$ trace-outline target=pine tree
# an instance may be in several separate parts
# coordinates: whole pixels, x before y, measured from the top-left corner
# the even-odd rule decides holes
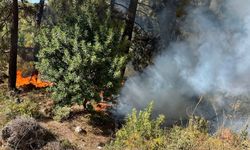
[[[17,58],[18,40],[18,7],[18,0],[13,0],[12,7],[12,19],[11,36],[11,47],[9,61],[9,83],[8,85],[11,90],[16,88],[16,78],[17,62]]]
[[[53,96],[58,105],[66,105],[74,103],[83,104],[84,100],[100,100],[99,93],[101,91],[105,91],[106,96],[110,96],[118,91],[121,81],[121,69],[124,65],[126,57],[120,50],[122,45],[121,41],[123,29],[121,25],[115,25],[110,23],[110,14],[109,9],[99,9],[101,7],[98,2],[89,0],[81,5],[75,4],[71,5],[68,11],[73,13],[67,16],[52,28],[48,27],[43,29],[38,39],[41,46],[41,49],[38,56],[40,61],[37,65],[38,70],[43,74],[44,78],[54,83],[54,86],[50,88],[54,92]],[[99,16],[100,10],[104,12],[101,13],[102,18]],[[57,14],[61,14],[58,10]],[[78,9],[78,12],[73,10]]]

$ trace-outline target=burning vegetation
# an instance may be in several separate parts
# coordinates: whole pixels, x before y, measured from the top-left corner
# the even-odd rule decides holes
[[[34,86],[36,88],[43,88],[47,87],[52,86],[52,83],[51,83],[47,81],[42,81],[39,77],[39,73],[37,72],[32,73],[32,75],[27,77],[25,77],[21,74],[23,74],[21,70],[18,70],[17,73],[16,87],[18,88],[30,86]]]
[[[130,149],[149,149],[192,150],[250,149],[249,129],[250,119],[250,82],[249,78],[250,70],[250,53],[248,49],[250,38],[250,1],[242,0],[202,0],[190,1],[150,0],[146,1],[132,0],[85,0],[50,0],[48,4],[43,0],[38,4],[14,0],[10,2],[0,2],[0,11],[3,15],[0,20],[0,92],[0,116],[2,132],[0,143],[0,148],[5,147],[16,149],[105,149],[109,150]],[[47,129],[53,132],[55,139],[47,141]],[[1,72],[8,74],[7,78],[2,76]],[[61,148],[59,144],[63,145],[67,148]],[[4,80],[8,78],[8,83]],[[48,87],[46,91],[42,89]]]

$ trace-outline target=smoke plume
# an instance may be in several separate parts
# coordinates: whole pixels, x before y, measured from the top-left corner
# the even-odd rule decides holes
[[[172,42],[160,55],[155,58],[154,64],[145,69],[143,73],[139,73],[128,79],[120,94],[119,101],[120,102],[117,108],[118,112],[125,115],[130,112],[132,108],[143,109],[152,101],[154,101],[154,114],[165,114],[169,120],[176,120],[185,118],[193,112],[206,118],[213,121],[218,120],[222,121],[223,115],[227,113],[240,112],[234,115],[241,114],[239,118],[234,121],[236,126],[246,120],[248,111],[246,107],[250,101],[248,93],[250,93],[250,0],[221,0],[219,1],[213,1],[207,5],[201,5],[188,8],[186,19],[181,24],[181,28],[185,37],[183,40]],[[200,104],[196,106],[200,99]]]

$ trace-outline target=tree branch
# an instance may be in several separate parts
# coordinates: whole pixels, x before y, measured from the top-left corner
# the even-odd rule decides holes
[[[115,2],[114,4],[122,7],[126,9],[127,11],[128,9],[129,8],[119,3],[117,3]]]
[[[138,2],[139,5],[142,5],[147,7],[153,10],[153,8],[151,6],[141,2]]]

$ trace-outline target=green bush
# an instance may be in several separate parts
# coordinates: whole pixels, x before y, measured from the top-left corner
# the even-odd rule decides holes
[[[144,111],[140,111],[138,115],[136,110],[133,110],[132,114],[128,116],[128,117],[125,124],[116,134],[116,139],[106,146],[106,149],[138,149],[142,150],[146,149],[150,149],[150,150],[163,148],[166,140],[165,135],[164,137],[165,130],[160,128],[160,127],[163,122],[165,117],[161,115],[155,120],[151,120],[152,104],[152,102]]]
[[[168,142],[167,149],[175,150],[186,150],[193,149],[196,144],[197,139],[199,139],[198,137],[202,135],[198,130],[191,130],[191,128],[185,128],[177,126],[176,126],[171,129],[170,130],[167,135],[168,135]]]
[[[0,44],[0,73],[3,72],[5,72],[7,69],[8,54],[5,51],[9,49],[10,41],[10,36],[9,32],[10,28],[10,24],[11,20],[9,19],[5,19],[7,18],[9,13],[11,13],[10,11],[11,1],[2,0],[1,2],[0,0],[0,14],[3,14],[0,17]]]
[[[71,21],[65,20],[59,24],[56,25],[52,28],[48,27],[43,29],[38,37],[38,40],[40,44],[39,61],[37,65],[38,70],[40,71],[44,78],[54,83],[54,86],[50,88],[53,92],[53,97],[56,101],[57,104],[64,105],[75,103],[82,104],[84,99],[91,100],[100,100],[99,92],[104,90],[107,96],[117,92],[121,84],[120,73],[121,69],[125,63],[126,58],[120,48],[122,45],[120,41],[122,33],[122,27],[114,27],[110,21],[108,12],[104,11],[104,18],[100,19],[96,11],[97,3],[92,4],[90,0],[83,3],[83,8],[77,5],[78,10],[70,17]]]
[[[67,106],[60,107],[58,106],[54,109],[53,113],[54,115],[53,119],[60,122],[61,121],[68,118],[70,114],[71,108]]]
[[[1,111],[1,113],[7,117],[9,121],[10,120],[13,119],[17,116],[23,116],[36,117],[34,118],[39,117],[40,113],[39,112],[39,105],[31,100],[27,99],[29,100],[24,100],[23,102],[19,103],[15,102],[11,100],[7,100],[3,102],[4,107],[3,108]]]
[[[209,134],[208,129],[208,122],[200,117],[192,117],[190,118],[188,126],[174,126],[170,128],[164,129],[160,128],[160,127],[164,120],[164,116],[160,116],[155,120],[151,120],[150,118],[152,110],[152,103],[145,110],[138,113],[134,110],[131,115],[129,115],[124,125],[121,129],[117,131],[116,135],[115,140],[106,145],[105,149],[110,150],[118,150],[122,149],[137,150],[151,150],[155,149],[160,150],[212,150],[210,149],[217,150],[226,149],[230,150],[241,149],[250,149],[250,144],[249,139],[245,138],[248,134],[246,130],[247,128],[243,130],[241,134],[236,134],[228,129],[224,130],[217,130],[218,133],[213,135]]]

